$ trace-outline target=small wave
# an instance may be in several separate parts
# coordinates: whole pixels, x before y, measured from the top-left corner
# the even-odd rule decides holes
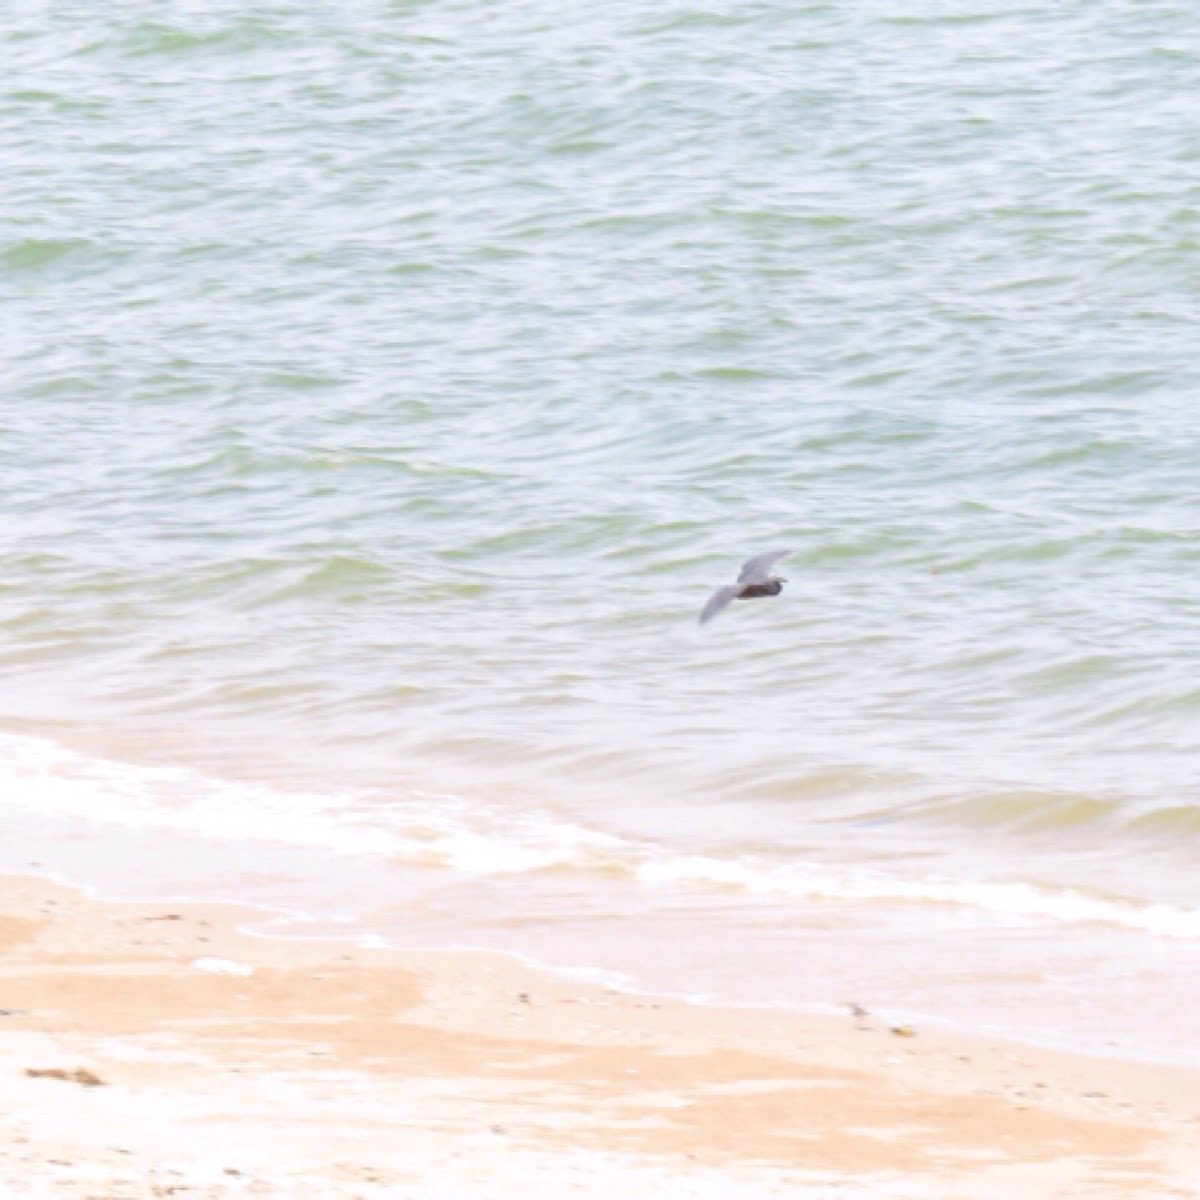
[[[81,239],[40,239],[32,238],[9,244],[0,250],[0,265],[17,270],[34,270],[47,266],[75,253],[91,250],[91,244]]]
[[[245,52],[286,40],[286,35],[278,28],[265,21],[245,19],[229,25],[220,25],[215,21],[209,21],[203,27],[187,28],[155,22],[146,22],[132,28],[123,39],[125,52],[136,57],[159,56],[178,56],[201,53]]]
[[[0,734],[0,804],[130,828],[185,831],[212,838],[320,848],[344,855],[389,858],[411,864],[445,867],[475,875],[526,873],[559,867],[603,868],[629,848],[620,839],[541,814],[507,814],[468,805],[458,797],[414,791],[401,796],[379,797],[351,791],[304,791],[211,777],[188,768],[139,765],[83,754],[45,739]]]
[[[368,852],[378,846],[378,835],[340,821],[338,814],[345,811],[352,797],[334,792],[279,791],[260,785],[215,779],[186,768],[131,764],[84,754],[43,739],[5,735],[0,736],[0,802],[12,807],[136,829],[184,830],[216,838],[275,841],[293,845],[323,847],[347,853]]]
[[[703,884],[815,901],[932,904],[1066,924],[1100,924],[1187,940],[1200,939],[1200,910],[1100,896],[1069,889],[1051,889],[1024,882],[966,882],[942,878],[904,879],[871,871],[843,871],[775,865],[760,860],[695,857],[646,864],[638,873],[649,882]]]
[[[1200,940],[1200,910],[1017,881],[968,881],[939,877],[908,878],[872,869],[778,860],[751,854],[682,854],[663,843],[611,834],[543,811],[500,810],[455,796],[414,791],[399,795],[342,791],[302,791],[214,778],[187,768],[138,765],[83,754],[44,739],[0,734],[0,804],[139,830],[174,830],[222,840],[259,841],[458,872],[470,876],[530,875],[554,870],[628,879],[648,888],[711,888],[782,901],[888,905],[934,905],[1052,924],[1096,924],[1176,939]]]

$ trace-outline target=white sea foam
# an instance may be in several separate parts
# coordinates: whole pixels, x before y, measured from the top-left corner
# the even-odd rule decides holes
[[[941,877],[905,877],[868,869],[802,862],[781,862],[754,855],[685,855],[659,843],[616,836],[545,813],[492,809],[456,797],[415,793],[382,800],[346,792],[295,791],[214,778],[190,769],[137,765],[84,754],[39,738],[0,734],[0,804],[135,829],[183,831],[217,839],[260,841],[451,870],[474,876],[527,874],[554,869],[620,872],[651,888],[713,888],[760,895],[773,901],[933,905],[988,912],[1036,922],[1105,925],[1177,939],[1200,940],[1200,910],[1013,881],[959,880]]]
[[[217,839],[266,842],[454,869],[472,875],[517,874],[559,867],[600,867],[628,855],[632,845],[622,839],[544,814],[520,812],[510,814],[467,803],[455,796],[415,792],[380,799],[351,792],[293,790],[215,778],[190,769],[132,764],[81,753],[44,739],[0,734],[0,804],[137,829],[183,831]]]
[[[218,838],[275,841],[293,845],[325,847],[350,854],[380,850],[380,830],[362,828],[342,818],[353,802],[350,796],[333,792],[283,791],[256,784],[217,779],[189,769],[132,764],[81,753],[43,739],[0,734],[0,804],[132,828],[181,830]]]
[[[647,862],[638,867],[639,876],[652,883],[707,885],[804,900],[945,905],[1056,923],[1097,923],[1187,940],[1200,939],[1200,911],[1159,903],[1141,903],[1068,889],[1051,889],[1020,881],[962,881],[943,878],[908,879],[868,870],[838,869],[815,865],[775,864],[752,858],[728,858],[693,856]]]

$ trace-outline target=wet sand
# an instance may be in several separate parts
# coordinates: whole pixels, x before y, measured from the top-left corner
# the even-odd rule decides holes
[[[399,951],[255,937],[239,930],[262,915],[230,907],[102,902],[42,879],[0,878],[0,1194],[102,1200],[150,1197],[467,1197],[859,1197],[985,1198],[1200,1197],[1200,1071],[1077,1056],[890,1024],[877,1014],[847,1011],[844,1018],[696,1005],[624,993],[538,972],[498,955]]]

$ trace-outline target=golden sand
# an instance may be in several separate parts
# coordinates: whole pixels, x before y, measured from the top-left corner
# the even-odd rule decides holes
[[[917,1197],[921,1198],[1200,1197],[1200,1071],[1081,1057],[897,1026],[862,1011],[839,1018],[696,1005],[642,997],[539,973],[497,955],[364,949],[337,943],[272,941],[238,931],[257,915],[233,908],[100,902],[43,880],[0,879],[0,1196],[101,1200],[173,1196],[193,1200],[242,1196],[534,1200],[565,1197]]]

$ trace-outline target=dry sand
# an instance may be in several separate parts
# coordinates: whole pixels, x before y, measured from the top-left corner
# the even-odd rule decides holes
[[[258,915],[226,907],[104,903],[44,880],[0,879],[0,1196],[116,1200],[150,1197],[416,1198],[434,1200],[684,1197],[981,1198],[1200,1197],[1200,1072],[1074,1056],[890,1026],[872,1013],[835,1018],[700,1006],[631,995],[539,973],[496,955],[363,949],[339,944],[270,940],[238,932]]]

